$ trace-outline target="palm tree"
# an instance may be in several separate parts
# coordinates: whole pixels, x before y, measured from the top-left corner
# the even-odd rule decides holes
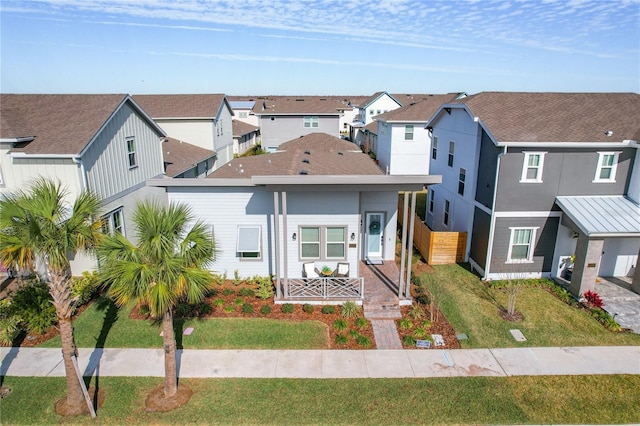
[[[36,260],[44,261],[46,266],[46,281],[55,306],[62,343],[62,350],[66,376],[67,390],[66,402],[69,415],[80,413],[84,407],[84,397],[82,388],[73,363],[73,357],[77,355],[71,318],[74,308],[75,299],[71,296],[70,281],[70,264],[69,257],[79,252],[92,251],[101,237],[101,221],[95,217],[101,202],[95,195],[88,192],[81,193],[71,206],[65,200],[69,193],[60,184],[40,178],[32,184],[28,191],[20,191],[7,195],[0,200],[0,260],[7,265],[15,265],[20,271],[33,271]]]
[[[212,283],[212,275],[206,268],[213,259],[215,248],[212,234],[202,222],[195,222],[189,208],[181,204],[172,203],[167,207],[162,207],[159,203],[146,201],[138,205],[133,217],[137,232],[138,243],[134,244],[121,234],[106,236],[98,250],[102,274],[109,287],[109,293],[118,305],[128,304],[132,302],[148,304],[151,315],[157,318],[162,318],[162,332],[165,355],[165,376],[164,393],[165,397],[171,397],[177,393],[176,348],[173,327],[173,309],[181,301],[185,300],[190,303],[196,303],[203,300]]]

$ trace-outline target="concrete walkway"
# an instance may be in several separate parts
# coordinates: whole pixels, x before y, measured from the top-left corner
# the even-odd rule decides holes
[[[407,378],[471,376],[569,375],[640,374],[640,346],[621,347],[572,347],[447,350],[434,349],[422,350],[178,350],[179,377],[186,378]],[[79,349],[79,365],[85,376],[131,376],[164,377],[163,351],[159,349]],[[64,376],[61,349],[27,348],[2,348],[0,350],[2,362],[0,374],[10,376],[33,376],[56,377]]]

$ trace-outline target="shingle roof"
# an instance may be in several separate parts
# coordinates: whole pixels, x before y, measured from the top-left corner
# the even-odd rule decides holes
[[[236,119],[232,120],[233,133],[233,137],[240,137],[245,135],[259,130],[259,127],[254,126]]]
[[[104,94],[98,95],[76,94],[23,94],[0,94],[0,115],[2,119],[0,129],[0,138],[7,139],[35,136],[35,140],[20,148],[14,148],[11,152],[23,152],[27,154],[50,154],[77,155],[87,145],[122,102],[127,98],[127,94]]]
[[[369,132],[377,135],[377,125],[378,125],[377,121],[373,121],[365,126],[364,129]]]
[[[194,167],[199,163],[211,157],[215,156],[215,152],[211,150],[207,150],[197,146],[169,137],[167,137],[163,143],[163,158],[166,165],[166,175],[172,177],[179,175],[181,173]]]
[[[498,142],[614,142],[626,140],[640,140],[640,95],[633,93],[543,93],[505,92],[483,92],[454,102],[467,105],[473,115],[480,119]],[[606,135],[607,130],[613,132],[611,136]]]
[[[133,96],[134,101],[138,103],[147,113],[151,118],[215,118],[225,99],[225,94],[158,94],[154,95],[137,95]]]
[[[237,158],[233,160],[211,174],[207,178],[248,178],[252,176],[271,175],[299,175],[303,170],[309,175],[384,175],[383,171],[365,154],[354,144],[323,133],[313,133],[281,144],[277,152],[263,155]]]
[[[306,114],[329,115],[339,115],[338,110],[347,108],[347,105],[330,97],[313,96],[289,97],[274,97],[263,99],[257,99],[253,110],[255,115],[276,115],[280,114],[285,115],[289,114],[298,115]]]
[[[411,101],[400,108],[375,116],[375,119],[379,121],[393,121],[424,122],[426,123],[442,104],[454,101],[458,96],[458,94],[442,94],[440,95],[423,95],[412,97]]]

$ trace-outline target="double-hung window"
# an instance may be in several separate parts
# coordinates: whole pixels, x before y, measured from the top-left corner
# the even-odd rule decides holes
[[[319,126],[319,117],[315,116],[307,116],[303,118],[303,127],[306,128],[318,128]]]
[[[448,226],[449,224],[450,208],[450,201],[445,199],[444,210],[443,222],[445,226]]]
[[[304,260],[341,260],[346,259],[346,227],[340,226],[304,226],[299,228],[300,244],[299,248],[300,258]]]
[[[135,139],[134,137],[130,137],[126,139],[127,154],[129,169],[136,167],[137,165],[136,151],[135,144]]]
[[[432,189],[430,189],[429,206],[429,212],[432,213],[434,212],[435,194],[434,190]]]
[[[595,177],[593,181],[594,183],[607,182],[615,182],[615,178],[618,160],[619,152],[598,152],[599,156]]]
[[[466,178],[466,169],[462,168],[461,167],[459,173],[458,194],[460,195],[464,195],[465,186]]]
[[[241,259],[261,259],[261,226],[240,225],[237,229],[237,247],[236,251]]]
[[[437,136],[433,136],[432,151],[431,159],[436,160],[437,158],[438,138]]]
[[[414,138],[414,126],[412,125],[405,125],[405,134],[404,139],[407,140],[413,140]]]
[[[450,140],[449,145],[448,164],[449,167],[453,167],[454,160],[455,142]]]
[[[507,263],[524,263],[533,261],[533,245],[535,238],[536,228],[510,228],[511,230],[510,240],[507,259]]]
[[[124,234],[124,228],[123,211],[121,207],[115,210],[114,210],[107,214],[102,217],[102,225],[103,233],[111,235],[115,235],[117,233]]]
[[[524,152],[524,159],[522,173],[520,182],[525,183],[538,183],[542,182],[543,169],[545,152]]]

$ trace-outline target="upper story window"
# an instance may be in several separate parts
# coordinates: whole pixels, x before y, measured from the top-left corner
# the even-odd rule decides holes
[[[466,169],[462,168],[460,168],[459,175],[458,194],[460,195],[464,195],[465,186],[466,178]]]
[[[431,158],[436,161],[437,155],[438,142],[438,138],[437,136],[433,136],[432,153]]]
[[[374,115],[374,110],[372,109],[369,110],[369,115],[372,116]]]
[[[618,161],[619,152],[598,152],[599,156],[595,177],[593,181],[594,183],[605,182],[615,182],[615,178]]]
[[[124,228],[123,211],[121,207],[107,214],[102,217],[102,225],[103,233],[111,235],[115,235],[117,233],[124,234]]]
[[[246,118],[248,117],[248,113],[246,112],[240,112],[238,113],[239,118]]]
[[[524,263],[533,262],[533,245],[537,228],[511,228],[510,240],[507,258],[507,263]]]
[[[128,162],[128,164],[130,169],[136,167],[137,165],[137,161],[135,145],[135,139],[134,137],[130,137],[126,139]]]
[[[412,125],[405,125],[405,137],[404,135],[405,140],[413,140],[414,138],[414,126]]]
[[[236,251],[241,259],[257,259],[261,258],[261,226],[248,226],[240,225],[237,230],[237,247]]]
[[[450,140],[449,145],[448,164],[449,167],[453,167],[454,160],[455,142]]]
[[[545,152],[524,152],[524,159],[522,173],[520,182],[528,183],[526,182],[538,183],[542,182],[543,167],[544,161]]]
[[[316,116],[308,116],[303,118],[303,127],[306,128],[318,128],[319,126],[319,118]]]
[[[445,199],[444,210],[443,222],[445,226],[448,226],[449,222],[450,210],[450,201]]]
[[[430,189],[429,204],[429,212],[432,213],[433,213],[434,209],[435,195],[435,193],[433,189]]]

